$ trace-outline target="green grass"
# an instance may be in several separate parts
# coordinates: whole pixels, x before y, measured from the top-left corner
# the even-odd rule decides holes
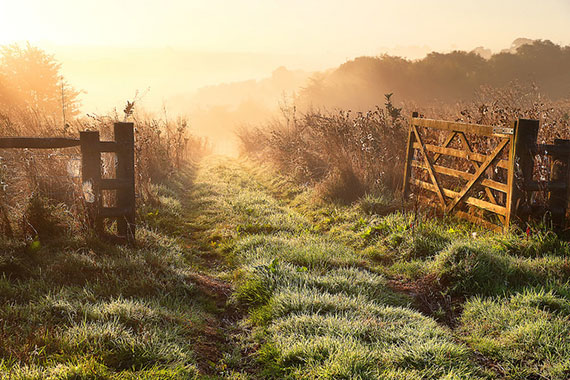
[[[273,187],[276,182],[264,169],[255,170],[243,163],[229,173],[216,167],[207,167],[208,179],[219,196],[212,206],[224,216],[224,224],[241,226],[252,215],[258,220],[265,215],[278,215],[280,220],[262,219],[276,228],[260,230],[239,230],[225,238],[226,244],[221,246],[232,256],[238,267],[235,272],[238,285],[233,302],[250,307],[250,316],[247,322],[251,328],[250,343],[259,345],[256,356],[261,364],[262,377],[283,378],[434,378],[482,378],[485,372],[473,359],[473,354],[466,345],[456,342],[451,331],[437,324],[435,320],[409,308],[412,299],[389,290],[386,277],[377,271],[374,264],[358,247],[362,245],[353,240],[366,240],[361,231],[355,228],[333,231],[317,227],[319,213],[328,214],[329,224],[337,228],[342,223],[352,223],[353,218],[343,214],[356,212],[340,208],[329,210],[307,210],[307,206],[293,207],[306,193],[293,192],[275,197],[269,194],[279,194]],[[254,211],[260,206],[265,208],[264,212]]]
[[[138,248],[116,247],[88,236],[64,236],[59,239],[42,239],[36,250],[17,241],[3,241],[0,253],[0,378],[15,379],[92,379],[133,379],[137,378],[192,379],[207,371],[204,359],[199,357],[200,345],[210,343],[204,332],[208,324],[220,312],[215,303],[196,281],[196,269],[192,267],[192,246],[178,233],[184,225],[187,211],[180,202],[180,193],[175,190],[179,183],[155,188],[160,200],[152,215],[145,214],[137,234]]]
[[[544,378],[561,380],[570,378],[570,324],[568,318],[570,314],[570,302],[567,297],[562,297],[553,292],[540,289],[529,289],[506,297],[486,298],[475,297],[466,303],[459,330],[470,345],[500,365],[501,371],[505,377],[515,379]]]
[[[170,183],[155,186],[156,202],[140,208],[139,249],[114,247],[88,237],[69,237],[55,241],[41,241],[38,247],[3,241],[0,256],[0,372],[7,378],[132,379],[136,378],[331,379],[567,379],[570,375],[570,247],[547,228],[535,226],[529,237],[514,230],[507,234],[494,234],[450,218],[442,220],[398,210],[401,203],[395,196],[369,194],[350,206],[321,201],[314,190],[297,185],[265,166],[248,161],[212,157],[203,161],[196,173],[186,173]]]
[[[257,356],[262,365],[264,378],[318,378],[439,379],[448,378],[528,378],[539,373],[549,374],[553,378],[564,378],[568,343],[560,332],[569,327],[567,308],[559,310],[551,341],[542,342],[541,330],[530,332],[518,344],[531,356],[532,347],[543,345],[548,362],[540,367],[532,360],[509,360],[510,370],[499,358],[482,349],[472,336],[497,327],[498,319],[477,318],[480,328],[467,320],[480,296],[503,297],[517,299],[531,286],[541,286],[545,289],[557,289],[560,300],[568,300],[568,245],[546,229],[535,229],[530,238],[514,233],[496,235],[452,219],[439,220],[407,213],[393,212],[395,200],[370,195],[349,207],[320,201],[308,190],[299,189],[289,184],[291,192],[282,191],[284,182],[267,168],[253,168],[246,162],[240,170],[249,174],[247,181],[240,184],[240,202],[271,195],[273,199],[265,205],[270,213],[295,215],[293,223],[288,217],[280,228],[244,231],[232,236],[225,248],[239,268],[234,274],[238,285],[233,301],[249,308],[250,345],[258,345]],[[424,294],[439,299],[449,299],[455,314],[451,329],[436,322],[443,310],[435,308],[426,315],[418,310],[415,298]],[[410,285],[428,287],[409,297],[391,289],[390,280]],[[231,207],[217,202],[216,207],[232,220],[246,219],[249,212]],[[503,357],[524,355],[506,344],[497,349]],[[222,198],[232,198],[232,185],[218,191]],[[502,328],[518,328],[514,320],[504,317]],[[223,174],[217,183],[228,183]],[[517,303],[515,309],[524,307]]]
[[[566,282],[570,277],[570,262],[567,254],[557,254],[551,251],[544,251],[539,255],[533,257],[517,256],[516,251],[508,249],[500,240],[489,239],[471,241],[459,240],[454,242],[439,254],[434,261],[431,270],[442,286],[446,287],[451,293],[461,295],[492,295],[519,289],[529,285],[546,285],[550,283]]]

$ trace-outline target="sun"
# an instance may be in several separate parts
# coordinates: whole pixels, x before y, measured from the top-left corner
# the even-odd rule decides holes
[[[45,24],[42,20],[40,9],[37,3],[26,1],[8,1],[0,0],[0,45],[26,41],[34,42],[39,40],[44,36],[46,31],[43,28]]]

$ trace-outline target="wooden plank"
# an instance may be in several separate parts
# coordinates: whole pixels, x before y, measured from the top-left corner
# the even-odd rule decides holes
[[[459,210],[455,211],[455,215],[471,222],[480,225],[489,230],[496,232],[503,232],[503,226],[495,224],[489,221],[484,219],[467,213],[463,211]],[[437,202],[435,199],[431,198],[421,195],[416,195],[417,199],[423,204],[430,207],[434,207]]]
[[[437,189],[430,183],[414,178],[410,179],[411,184],[415,185],[427,190],[437,193]],[[458,194],[457,192],[444,188],[442,190],[445,196],[449,198],[453,198],[454,196]]]
[[[135,221],[136,207],[135,190],[134,145],[134,123],[115,123],[114,128],[115,140],[118,148],[116,152],[118,161],[117,168],[117,179],[127,182],[127,186],[120,188],[117,193],[118,208],[126,210],[123,218],[117,219],[118,233],[120,237],[125,237],[129,244],[134,244],[135,240]]]
[[[19,149],[54,149],[75,147],[80,145],[80,139],[64,138],[45,138],[23,137],[4,137],[0,139],[0,148],[12,149],[10,148]]]
[[[464,133],[460,133],[459,136],[461,142],[465,150],[470,151],[468,152],[473,152],[473,150],[466,137]],[[493,193],[489,188],[485,187],[485,192],[488,198],[491,203],[498,204]],[[479,165],[476,161],[472,160],[470,160],[471,163],[476,171],[479,169]],[[501,216],[501,221],[503,224],[506,220],[502,217]],[[484,179],[480,181],[481,184],[484,180]]]
[[[431,128],[435,129],[452,131],[477,134],[477,135],[491,137],[504,137],[506,133],[496,133],[497,130],[504,131],[504,129],[492,126],[457,122],[419,118],[412,118],[411,123],[416,126]]]
[[[504,232],[507,232],[514,217],[517,206],[514,201],[516,198],[516,194],[513,194],[514,190],[519,191],[521,189],[516,189],[515,182],[515,143],[517,134],[518,125],[518,121],[514,120],[512,126],[513,124],[514,133],[511,139],[510,147],[509,152],[509,164],[507,176],[507,186],[508,188],[506,202],[507,213],[504,228]]]
[[[566,184],[567,180],[566,176],[568,171],[568,155],[557,154],[552,156],[550,172],[550,182],[546,183],[552,186],[557,184],[562,186],[559,188],[550,192],[548,202],[549,209],[551,210],[553,224],[558,228],[563,229],[565,226],[565,217],[567,205],[567,191]],[[570,148],[570,140],[555,139],[555,146],[559,147]],[[554,213],[555,210],[560,212]]]
[[[498,205],[472,197],[466,197],[465,203],[492,212],[496,214],[505,216],[507,212],[506,207]],[[434,188],[432,184],[419,180],[415,179],[411,179],[410,183],[436,193],[436,189]],[[458,197],[460,193],[444,188],[442,190],[446,197],[454,199]]]
[[[433,171],[432,164],[429,157],[427,153],[424,149],[423,143],[419,134],[416,127],[412,124],[412,128],[416,139],[420,145],[420,149],[424,158],[425,163],[431,179],[433,183],[437,190],[437,195],[444,209],[446,205],[444,196],[442,192],[441,188]]]
[[[488,156],[486,161],[481,165],[473,176],[468,182],[458,196],[447,207],[448,212],[452,211],[455,206],[461,202],[468,192],[483,173],[490,165],[494,161],[496,160],[499,154],[503,149],[510,141],[507,139],[503,139],[498,145],[495,149],[492,154]]]
[[[451,148],[446,148],[430,144],[424,144],[425,150],[446,155],[476,161],[481,163],[485,161],[487,157],[486,155],[474,152],[469,152],[462,150]],[[508,160],[498,159],[496,165],[497,166],[508,170]],[[416,149],[420,149],[419,143],[414,143],[413,146]]]
[[[454,131],[450,133],[446,139],[443,145],[443,147],[447,148],[455,136],[456,136],[457,132]],[[443,154],[437,153],[434,156],[433,160],[433,164],[435,164],[442,155]]]
[[[414,151],[413,146],[414,140],[414,136],[411,125],[410,125],[408,134],[408,138],[406,148],[406,153],[404,167],[404,173],[402,191],[404,199],[407,197],[409,189],[409,179],[411,175],[411,167],[410,165],[413,158]],[[412,118],[413,118],[418,116],[418,112],[412,112]]]
[[[101,154],[98,149],[99,137],[99,131],[84,131],[80,133],[82,161],[82,184],[88,212],[88,218],[91,225],[95,228],[96,232],[101,233],[103,229],[102,221],[99,217],[99,213],[101,206],[100,186],[101,176]]]
[[[532,145],[531,150],[533,154],[543,154],[561,156],[570,156],[570,146],[557,144],[551,145],[553,144],[537,144],[533,146]]]
[[[438,165],[433,166],[435,172],[446,175],[466,180],[470,180],[474,173],[470,173],[449,168]],[[481,185],[506,193],[508,188],[506,184],[496,181],[484,178],[481,182]],[[412,166],[423,169],[428,169],[422,163],[416,160],[412,160]]]
[[[500,226],[490,222],[484,219],[467,213],[462,211],[456,211],[455,214],[459,217],[469,221],[475,224],[480,225],[489,230],[497,232],[501,232],[503,230],[503,226]]]
[[[523,215],[523,211],[528,210],[528,207],[521,207],[528,202],[527,195],[522,189],[532,183],[534,160],[534,155],[531,150],[535,146],[539,128],[539,124],[538,120],[518,119],[514,124],[515,133],[512,139],[511,148],[509,158],[509,170],[508,177],[509,191],[507,194],[507,207],[509,211],[505,228],[507,228],[513,220],[524,220],[529,215]]]
[[[491,212],[499,215],[500,216],[506,216],[507,211],[505,207],[489,202],[476,198],[470,197],[465,198],[465,203]]]
[[[570,205],[570,156],[566,156],[566,172],[564,176],[565,180],[566,188],[566,206],[564,210],[563,221],[563,225],[561,226],[564,230],[569,227],[570,219],[568,216],[568,213],[570,208],[569,203]],[[556,139],[554,142],[557,144],[566,144],[570,145],[570,140],[559,139],[561,140]]]

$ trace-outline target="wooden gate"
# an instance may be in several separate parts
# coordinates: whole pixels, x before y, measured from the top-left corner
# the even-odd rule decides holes
[[[452,213],[460,217],[498,231],[508,229],[525,199],[525,191],[532,186],[533,164],[533,149],[536,145],[536,139],[538,131],[538,121],[522,119],[513,122],[511,128],[506,128],[419,118],[416,112],[411,117],[408,139],[403,186],[404,197],[408,195],[412,186],[435,196],[437,207],[445,214]],[[485,145],[486,154],[475,150],[474,146]],[[441,139],[442,132],[446,135],[442,143],[437,144]],[[434,134],[434,130],[441,131]]]
[[[45,149],[57,149],[80,146],[82,158],[82,179],[83,195],[88,206],[89,219],[98,233],[103,233],[103,223],[105,219],[115,219],[117,223],[117,237],[130,244],[135,244],[135,214],[136,210],[135,199],[134,144],[134,128],[133,123],[114,123],[114,141],[100,141],[99,131],[88,131],[80,132],[80,139],[66,138],[52,138],[10,137],[0,138],[0,148]],[[102,156],[103,152],[111,152],[116,154],[116,178],[102,178]],[[116,207],[103,207],[103,191],[116,191]]]

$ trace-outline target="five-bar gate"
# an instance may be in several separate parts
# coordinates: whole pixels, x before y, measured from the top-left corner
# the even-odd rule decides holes
[[[415,111],[410,121],[403,185],[404,196],[408,195],[413,185],[417,190],[416,195],[423,197],[421,193],[428,193],[432,204],[434,197],[437,208],[447,214],[451,213],[494,230],[506,230],[513,221],[524,219],[529,212],[532,191],[548,191],[550,211],[556,224],[563,224],[568,198],[568,158],[570,154],[569,141],[557,140],[554,145],[536,144],[539,125],[537,120],[518,119],[508,128],[419,118]],[[550,155],[552,164],[550,181],[533,181],[534,156],[538,153]]]

